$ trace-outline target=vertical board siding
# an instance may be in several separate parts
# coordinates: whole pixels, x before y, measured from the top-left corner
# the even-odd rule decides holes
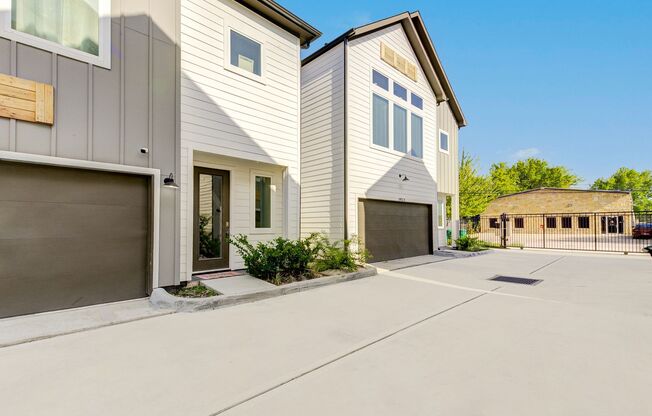
[[[436,171],[436,141],[437,135],[436,100],[433,92],[420,66],[417,71],[418,82],[413,81],[380,59],[380,43],[384,43],[417,65],[418,61],[401,25],[398,24],[349,42],[348,130],[348,204],[349,234],[358,233],[357,208],[359,198],[377,199],[428,204],[435,204],[437,195]],[[419,160],[376,149],[371,147],[371,68],[376,68],[390,78],[422,97],[424,102],[423,118],[424,122],[423,147],[423,159]],[[406,174],[410,180],[406,182],[399,181],[399,174]]]
[[[0,150],[13,150],[19,152],[92,161],[158,168],[165,175],[176,170],[178,156],[179,138],[176,125],[178,117],[176,113],[177,51],[176,39],[178,31],[176,17],[179,0],[113,0],[112,5],[111,39],[112,59],[111,69],[105,69],[6,39],[0,37],[0,72],[22,78],[53,85],[55,89],[55,124],[51,126],[0,118]],[[160,284],[164,286],[178,283],[175,248],[178,232],[174,226],[177,222],[176,198],[163,191],[161,204],[160,253]],[[140,153],[141,147],[149,147],[149,154]],[[163,101],[153,105],[149,97]]]
[[[287,186],[284,203],[277,208],[282,228],[258,238],[267,239],[282,235],[292,238],[299,236],[299,72],[300,47],[299,39],[233,0],[182,0],[180,9],[181,67],[181,182],[181,270],[182,280],[189,279],[188,268],[192,261],[187,241],[191,236],[191,214],[188,210],[193,195],[184,177],[191,174],[192,168],[188,162],[193,155],[192,149],[200,149],[204,152],[241,160],[242,166],[234,165],[231,178],[232,214],[241,211],[252,216],[249,199],[251,194],[250,169],[252,161],[276,168],[281,171],[287,169],[287,183],[278,187]],[[230,26],[263,43],[263,79],[259,82],[226,69],[225,62],[226,34]],[[232,222],[232,232],[251,233],[251,223]],[[233,251],[231,267],[241,267],[242,261]]]
[[[324,232],[333,240],[340,240],[344,238],[344,46],[341,44],[302,68],[301,86],[301,231],[304,236],[314,232]]]
[[[439,130],[437,134],[437,156],[438,162],[437,166],[438,172],[438,188],[439,192],[451,195],[456,195],[459,191],[459,176],[458,172],[459,168],[458,155],[459,149],[458,138],[459,128],[456,120],[450,108],[448,102],[443,102],[437,109],[438,129],[443,130],[449,134],[449,154],[439,151]]]

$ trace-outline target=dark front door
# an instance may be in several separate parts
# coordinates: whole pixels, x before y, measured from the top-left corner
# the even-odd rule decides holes
[[[229,247],[227,239],[229,234],[229,199],[230,179],[229,172],[225,171],[196,167],[194,173],[194,243],[193,272],[200,272],[225,269],[229,267]]]

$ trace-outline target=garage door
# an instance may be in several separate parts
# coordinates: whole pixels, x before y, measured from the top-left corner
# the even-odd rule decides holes
[[[0,317],[5,317],[70,308],[137,298],[146,296],[149,271],[149,178],[141,176],[7,162],[0,162]]]
[[[432,250],[432,207],[428,205],[372,200],[360,200],[359,205],[359,219],[360,235],[367,249],[373,257],[370,261],[375,262],[431,254]]]

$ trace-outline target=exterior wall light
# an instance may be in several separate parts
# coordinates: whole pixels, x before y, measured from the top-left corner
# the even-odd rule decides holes
[[[168,177],[164,179],[163,184],[164,187],[173,189],[177,190],[181,187],[175,182],[173,173],[170,173]]]

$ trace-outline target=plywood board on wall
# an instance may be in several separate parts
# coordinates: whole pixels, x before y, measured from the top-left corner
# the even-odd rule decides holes
[[[0,117],[9,118],[31,122],[53,125],[54,121],[54,89],[51,85],[0,74]]]

